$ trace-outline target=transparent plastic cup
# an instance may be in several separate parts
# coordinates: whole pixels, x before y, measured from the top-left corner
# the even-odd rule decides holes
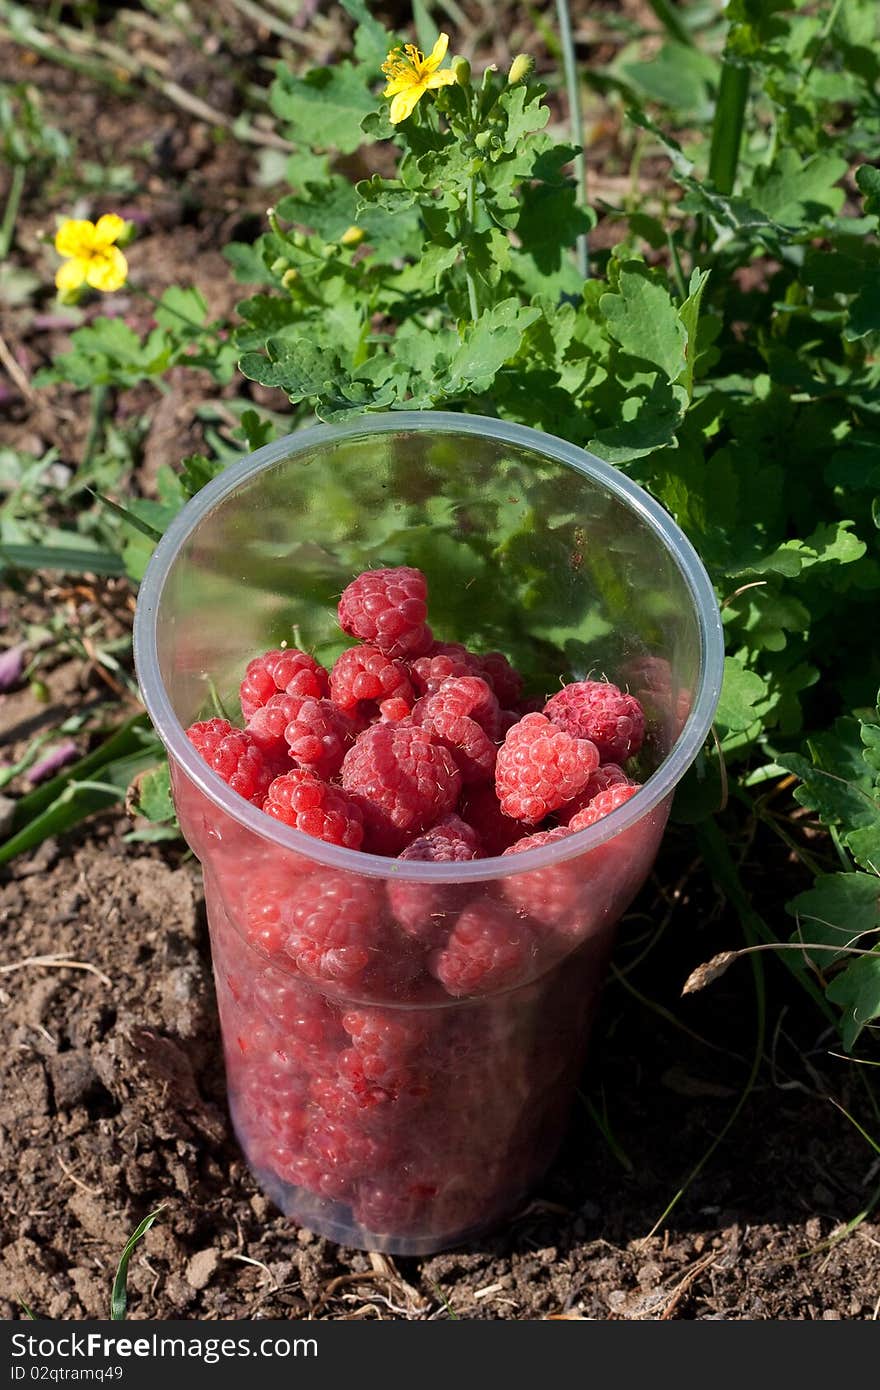
[[[723,648],[717,604],[704,569],[688,541],[662,509],[618,470],[556,438],[486,417],[404,411],[304,430],[255,452],[209,484],[183,509],[159,544],[142,585],[135,622],[135,657],[145,703],[169,754],[180,826],[203,868],[231,1112],[240,1144],[257,1179],[288,1216],[345,1245],[422,1255],[464,1242],[511,1212],[545,1170],[562,1138],[618,919],[652,867],[675,787],[706,739],[721,685]],[[429,578],[431,623],[438,638],[506,653],[525,675],[527,693],[544,696],[566,681],[598,673],[629,689],[645,706],[649,733],[635,773],[644,785],[628,802],[591,828],[536,850],[454,864],[403,861],[347,850],[304,836],[239,798],[201,759],[185,736],[186,725],[215,712],[217,696],[232,711],[246,660],[284,641],[301,643],[328,666],[347,642],[336,627],[336,600],[347,583],[365,567],[417,564]],[[436,965],[454,932],[492,971],[448,978]],[[323,943],[307,960],[286,952],[292,924],[306,925]]]

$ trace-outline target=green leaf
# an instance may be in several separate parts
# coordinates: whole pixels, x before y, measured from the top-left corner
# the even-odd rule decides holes
[[[858,945],[860,936],[880,930],[880,878],[870,873],[841,872],[819,876],[812,888],[798,895],[787,904],[786,910],[799,921],[799,929],[790,939],[829,945],[836,948]],[[811,958],[820,972],[837,959],[848,959],[845,954],[836,950],[816,952]]]
[[[847,161],[834,154],[823,152],[804,160],[797,150],[786,146],[780,151],[771,168],[757,170],[755,181],[747,196],[752,205],[778,223],[796,225],[805,222],[812,223],[826,213],[839,213],[845,199],[844,190],[835,186],[848,170]]]
[[[693,393],[694,371],[699,352],[698,343],[698,330],[701,300],[709,279],[710,271],[702,272],[696,267],[692,272],[688,289],[688,295],[679,308],[679,316],[687,334],[685,350],[686,362],[681,381],[690,399]]]
[[[871,954],[854,961],[831,982],[826,991],[826,997],[842,1009],[841,1034],[845,1048],[851,1051],[864,1027],[880,1015],[880,947],[875,947]]]
[[[152,822],[165,822],[175,819],[175,810],[171,792],[170,770],[166,760],[159,765],[141,774],[132,785],[132,806],[135,813]]]
[[[367,83],[381,76],[368,65],[355,65],[346,60],[327,67],[312,69],[303,77],[295,77],[285,66],[280,68],[270,90],[270,103],[275,114],[289,124],[291,137],[319,149],[334,149],[341,154],[353,154],[364,141],[360,123],[378,104]]]
[[[316,397],[331,391],[339,378],[341,369],[339,358],[305,337],[298,337],[287,340],[270,340],[267,344],[267,358],[257,353],[246,353],[239,362],[239,369],[249,379],[286,391],[292,401]]]
[[[208,316],[208,305],[200,290],[193,287],[188,288],[172,286],[164,291],[154,311],[154,317],[158,325],[166,330],[174,337],[190,338],[200,334],[206,324]]]
[[[767,695],[767,685],[765,679],[755,671],[746,669],[738,659],[729,656],[725,659],[723,684],[715,718],[716,724],[730,733],[745,732],[757,721],[756,707]]]
[[[849,320],[843,336],[849,341],[855,341],[872,333],[880,333],[880,271],[865,272],[863,285],[849,309]]]
[[[865,200],[865,213],[880,215],[880,169],[869,165],[863,165],[856,170],[855,177],[857,185]]]
[[[470,390],[478,393],[489,389],[497,373],[518,351],[527,328],[542,316],[539,309],[520,306],[517,300],[510,298],[500,302],[487,311],[472,325],[458,351],[453,355],[449,369],[449,389],[452,394],[462,390]]]
[[[662,370],[671,381],[675,381],[686,369],[687,332],[666,288],[645,264],[631,260],[620,267],[617,292],[603,294],[598,305],[607,323],[609,333],[630,356],[650,362]]]
[[[163,1204],[147,1215],[138,1225],[132,1233],[125,1245],[118,1264],[111,1291],[110,1310],[110,1320],[125,1320],[127,1304],[127,1275],[130,1258],[139,1241],[144,1237],[165,1208]]]

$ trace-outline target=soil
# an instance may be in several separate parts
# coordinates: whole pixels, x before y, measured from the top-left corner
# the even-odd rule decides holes
[[[76,1320],[106,1315],[113,1272],[127,1236],[146,1213],[161,1205],[161,1215],[131,1259],[128,1314],[133,1318],[684,1319],[876,1319],[880,1308],[880,1223],[869,1214],[880,1178],[876,1153],[839,1107],[871,1127],[859,1069],[839,1056],[834,1035],[777,961],[768,962],[766,1036],[755,1081],[725,1139],[710,1153],[747,1089],[756,1033],[755,993],[749,963],[739,963],[703,993],[681,999],[680,986],[694,966],[741,942],[741,930],[694,854],[691,831],[672,826],[653,877],[621,925],[620,943],[564,1149],[530,1201],[497,1233],[457,1251],[425,1259],[394,1259],[341,1248],[284,1220],[260,1192],[244,1165],[229,1128],[199,868],[178,844],[130,842],[131,821],[113,811],[0,870],[0,1317],[22,1317],[21,1299],[39,1314]],[[149,94],[125,101],[43,61],[27,61],[28,78],[42,94],[48,116],[78,138],[77,158],[131,164],[136,188],[124,200],[81,194],[78,216],[118,208],[141,218],[141,235],[130,251],[133,276],[156,292],[174,282],[197,283],[218,315],[237,297],[218,249],[261,216],[272,191],[255,183],[256,154]],[[5,761],[64,715],[130,699],[101,665],[60,646],[41,668],[45,700],[26,685],[0,698]],[[122,580],[76,584],[38,576],[17,580],[0,614],[3,647],[62,610],[72,629],[116,635],[130,622],[131,594]],[[149,495],[158,469],[200,444],[204,426],[197,414],[209,388],[182,372],[162,397],[150,391],[117,403],[118,419],[141,413],[147,422],[137,459],[135,485]],[[61,461],[75,466],[87,432],[87,401],[71,391],[24,392],[12,381],[0,404],[0,443],[37,453],[56,444]],[[3,335],[26,380],[67,342],[46,291],[4,313]],[[802,883],[784,845],[757,839],[748,852],[758,909],[787,935],[782,904]],[[28,188],[17,230],[13,263],[47,273],[37,233],[74,195]],[[240,84],[224,89],[222,64],[191,71],[186,53],[170,53],[176,79],[234,111]],[[605,118],[590,157],[610,186],[620,170],[613,119]],[[271,36],[231,30],[225,40],[244,67],[274,52]],[[22,54],[10,45],[0,52],[0,78],[20,77]],[[115,307],[137,324],[143,308],[119,297]],[[662,941],[642,960],[645,944],[662,923]],[[333,34],[320,30],[326,57],[333,53]]]

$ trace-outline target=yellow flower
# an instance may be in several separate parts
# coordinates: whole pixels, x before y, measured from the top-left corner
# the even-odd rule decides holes
[[[452,69],[438,70],[446,54],[449,40],[447,34],[441,33],[430,55],[426,56],[412,44],[392,49],[382,67],[382,71],[389,81],[382,95],[393,98],[389,115],[392,124],[397,124],[408,118],[425,92],[451,84],[456,80]]]
[[[104,214],[96,224],[87,220],[69,219],[62,223],[55,237],[55,250],[66,260],[55,275],[56,287],[63,292],[69,293],[77,290],[84,284],[103,292],[113,292],[121,288],[128,276],[128,263],[121,250],[114,244],[126,227],[124,220],[116,214]]]

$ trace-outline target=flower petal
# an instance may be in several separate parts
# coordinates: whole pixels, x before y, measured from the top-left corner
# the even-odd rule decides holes
[[[445,57],[447,52],[449,41],[449,35],[441,32],[430,54],[423,60],[423,70],[430,72],[438,68]]]
[[[410,70],[406,71],[394,77],[389,81],[382,94],[385,97],[392,97],[398,93],[406,90],[419,80],[415,76]]]
[[[425,84],[427,88],[434,89],[446,86],[455,82],[455,75],[451,69],[445,69],[440,71],[431,73],[425,80]]]
[[[389,114],[391,124],[398,124],[409,117],[426,89],[424,82],[418,81],[413,84],[406,90],[395,95],[392,101]]]
[[[62,223],[56,234],[54,243],[56,251],[64,257],[77,257],[89,254],[94,242],[95,226],[91,221],[80,219],[68,219]]]
[[[58,290],[64,292],[71,292],[77,290],[85,282],[88,260],[76,257],[68,260],[58,268],[55,277],[55,284]]]
[[[112,245],[124,230],[126,221],[117,214],[103,214],[95,225],[94,245],[96,249],[103,249]]]
[[[93,288],[106,293],[113,292],[121,288],[127,279],[128,271],[127,259],[116,246],[109,246],[91,258],[86,271],[86,282]]]

